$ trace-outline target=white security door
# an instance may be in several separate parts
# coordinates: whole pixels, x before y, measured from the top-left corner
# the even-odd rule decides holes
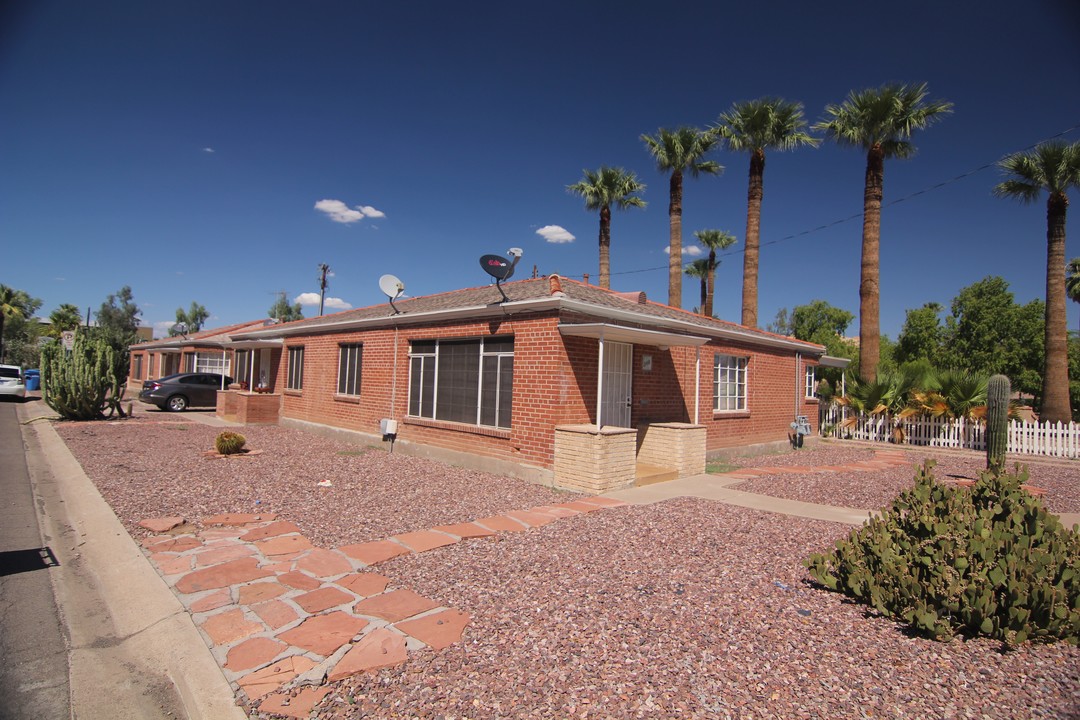
[[[633,345],[624,343],[604,342],[603,354],[602,391],[600,426],[606,425],[626,428],[631,427],[632,386],[632,355]]]

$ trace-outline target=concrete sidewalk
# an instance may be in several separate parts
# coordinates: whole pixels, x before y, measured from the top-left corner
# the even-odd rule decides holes
[[[60,566],[48,569],[68,637],[72,713],[74,718],[112,720],[185,717],[195,720],[241,720],[247,716],[235,703],[235,694],[186,611],[111,510],[48,421],[40,419],[54,414],[41,400],[23,402],[18,411],[41,528],[46,544],[53,549]]]

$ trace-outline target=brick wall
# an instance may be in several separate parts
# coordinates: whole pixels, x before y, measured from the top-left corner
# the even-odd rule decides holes
[[[594,338],[564,337],[558,332],[559,316],[551,312],[522,314],[495,321],[446,323],[437,327],[407,327],[287,337],[284,352],[274,352],[274,387],[281,393],[281,417],[377,434],[381,418],[399,419],[398,439],[547,468],[554,467],[555,426],[595,423],[598,343]],[[792,352],[712,341],[700,349],[701,369],[698,422],[706,427],[707,450],[786,439],[797,407],[817,427],[816,401],[804,399],[805,379],[802,365],[797,374]],[[471,337],[514,336],[514,390],[511,429],[505,430],[407,417],[410,341]],[[632,425],[654,422],[694,423],[696,348],[635,345],[633,355],[633,394]],[[747,411],[734,413],[712,412],[714,354],[749,356]],[[359,397],[336,396],[339,344],[362,343]],[[288,370],[287,347],[304,346],[303,388],[299,391],[284,390]],[[596,321],[565,313],[562,322]]]

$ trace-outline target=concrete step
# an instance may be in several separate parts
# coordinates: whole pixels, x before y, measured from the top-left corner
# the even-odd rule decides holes
[[[639,487],[674,480],[678,478],[678,474],[677,470],[640,462],[636,464],[636,475],[635,486]]]

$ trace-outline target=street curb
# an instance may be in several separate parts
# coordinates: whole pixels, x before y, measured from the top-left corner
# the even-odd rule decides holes
[[[145,697],[125,703],[124,690],[144,695],[144,687],[121,682],[103,688],[99,662],[119,649],[149,677],[164,677],[175,686],[187,718],[194,720],[243,720],[247,716],[236,704],[234,692],[186,610],[156,571],[48,421],[26,422],[50,414],[44,403],[22,404],[18,409],[41,526],[62,546],[56,550],[69,577],[54,575],[54,586],[68,636],[73,716],[90,718],[123,716],[119,709],[146,703]],[[78,606],[86,606],[87,581],[108,617],[88,617]]]

